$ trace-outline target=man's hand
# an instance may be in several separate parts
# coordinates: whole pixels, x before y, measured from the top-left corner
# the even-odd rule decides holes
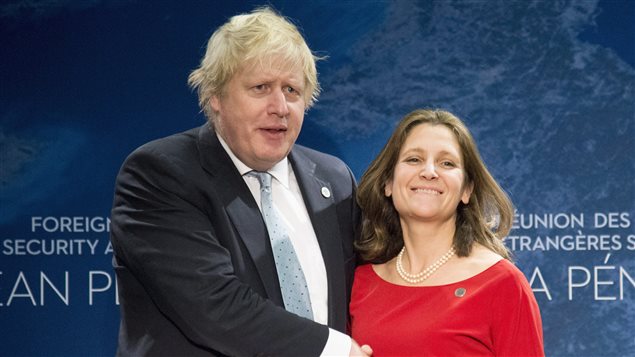
[[[352,340],[351,349],[348,356],[353,357],[368,357],[372,356],[373,351],[369,345],[364,345],[360,347],[357,343],[356,341]]]

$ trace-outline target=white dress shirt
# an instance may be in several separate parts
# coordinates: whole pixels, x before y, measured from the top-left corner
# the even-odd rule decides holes
[[[314,321],[326,325],[328,324],[328,284],[325,266],[321,251],[296,178],[288,159],[284,158],[268,171],[272,176],[272,195],[274,208],[278,211],[282,220],[286,223],[289,236],[305,276],[310,297]],[[260,185],[257,178],[246,174],[253,170],[234,155],[224,140],[217,134],[218,139],[245,181],[260,209]],[[329,336],[321,356],[348,356],[351,345],[351,338],[338,331],[329,328]]]

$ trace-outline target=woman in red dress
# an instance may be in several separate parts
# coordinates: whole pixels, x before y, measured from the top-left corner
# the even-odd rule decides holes
[[[386,145],[363,176],[358,189],[358,200],[364,215],[362,235],[356,245],[363,260],[368,263],[357,268],[350,306],[352,336],[360,345],[369,344],[376,356],[544,356],[541,319],[538,306],[529,284],[521,271],[510,262],[510,254],[501,239],[510,231],[513,214],[512,203],[485,167],[472,136],[462,121],[450,113],[438,110],[416,110],[403,118]]]

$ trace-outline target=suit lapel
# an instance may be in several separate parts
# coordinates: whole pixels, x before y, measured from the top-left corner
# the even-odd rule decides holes
[[[327,274],[328,283],[329,315],[329,326],[334,327],[339,325],[344,326],[346,318],[346,295],[344,261],[341,238],[332,186],[330,182],[322,176],[315,162],[304,155],[298,150],[294,149],[289,156],[297,180],[321,250]]]
[[[228,155],[218,140],[212,128],[207,124],[200,128],[198,142],[201,166],[213,177],[210,185],[221,200],[224,207],[238,234],[248,251],[256,267],[269,299],[284,307],[270,244],[265,225],[257,205],[249,189]]]
[[[257,205],[245,182],[218,140],[215,133],[208,123],[199,128],[198,144],[199,157],[202,167],[213,177],[210,185],[215,191],[254,263],[269,299],[279,305],[284,306],[270,244],[265,225]],[[289,157],[297,180],[323,256],[328,279],[329,327],[346,326],[346,287],[342,244],[331,182],[321,175],[319,167],[299,150],[293,149]],[[324,194],[323,188],[328,190],[329,194]]]

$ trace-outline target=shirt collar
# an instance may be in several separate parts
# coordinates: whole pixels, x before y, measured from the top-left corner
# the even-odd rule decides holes
[[[284,187],[289,188],[289,163],[287,157],[285,157],[266,172],[270,173],[278,182],[280,182]],[[235,166],[238,170],[241,175],[242,176],[254,170],[242,162],[233,152],[228,145],[221,136],[216,133],[217,137],[225,151],[226,151]]]

